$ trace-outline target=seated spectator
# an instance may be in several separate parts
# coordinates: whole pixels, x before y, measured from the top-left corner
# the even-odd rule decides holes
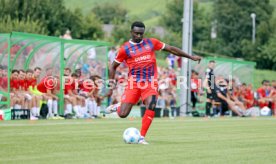
[[[266,106],[267,107],[269,107],[270,101],[271,103],[271,98],[269,97],[270,95],[270,85],[268,80],[264,80],[262,81],[262,85],[261,87],[257,89],[258,97],[258,99],[259,107],[262,108]]]
[[[271,83],[271,91],[269,96],[271,99],[271,106],[272,114],[275,115],[276,115],[276,82],[274,79]]]
[[[117,52],[115,47],[111,47],[110,51],[108,53],[108,62],[110,66],[114,60],[116,56],[116,54]]]

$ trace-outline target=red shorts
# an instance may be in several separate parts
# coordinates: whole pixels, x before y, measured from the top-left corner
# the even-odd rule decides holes
[[[144,82],[141,82],[137,83],[133,83],[133,85],[130,85],[130,83],[126,86],[125,90],[121,98],[121,102],[124,103],[128,103],[135,104],[139,101],[140,97],[143,101],[148,97],[154,95],[157,97],[158,95],[158,87],[157,83]]]

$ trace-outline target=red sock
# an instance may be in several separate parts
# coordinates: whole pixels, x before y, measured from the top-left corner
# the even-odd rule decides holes
[[[142,120],[141,135],[141,136],[145,137],[148,130],[151,124],[155,114],[155,111],[154,111],[147,109],[145,112],[145,113]]]

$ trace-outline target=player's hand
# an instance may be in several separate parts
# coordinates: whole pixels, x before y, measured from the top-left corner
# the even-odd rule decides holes
[[[202,58],[199,56],[198,56],[195,55],[190,58],[194,61],[198,61],[199,64]]]

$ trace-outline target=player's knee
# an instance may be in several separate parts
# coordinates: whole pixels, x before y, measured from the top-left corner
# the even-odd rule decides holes
[[[120,118],[126,118],[129,114],[131,110],[132,107],[130,106],[120,106],[122,107],[118,110],[117,111],[118,114]]]
[[[128,115],[128,113],[123,111],[119,111],[121,112],[118,112],[119,117],[122,118],[126,118]]]

